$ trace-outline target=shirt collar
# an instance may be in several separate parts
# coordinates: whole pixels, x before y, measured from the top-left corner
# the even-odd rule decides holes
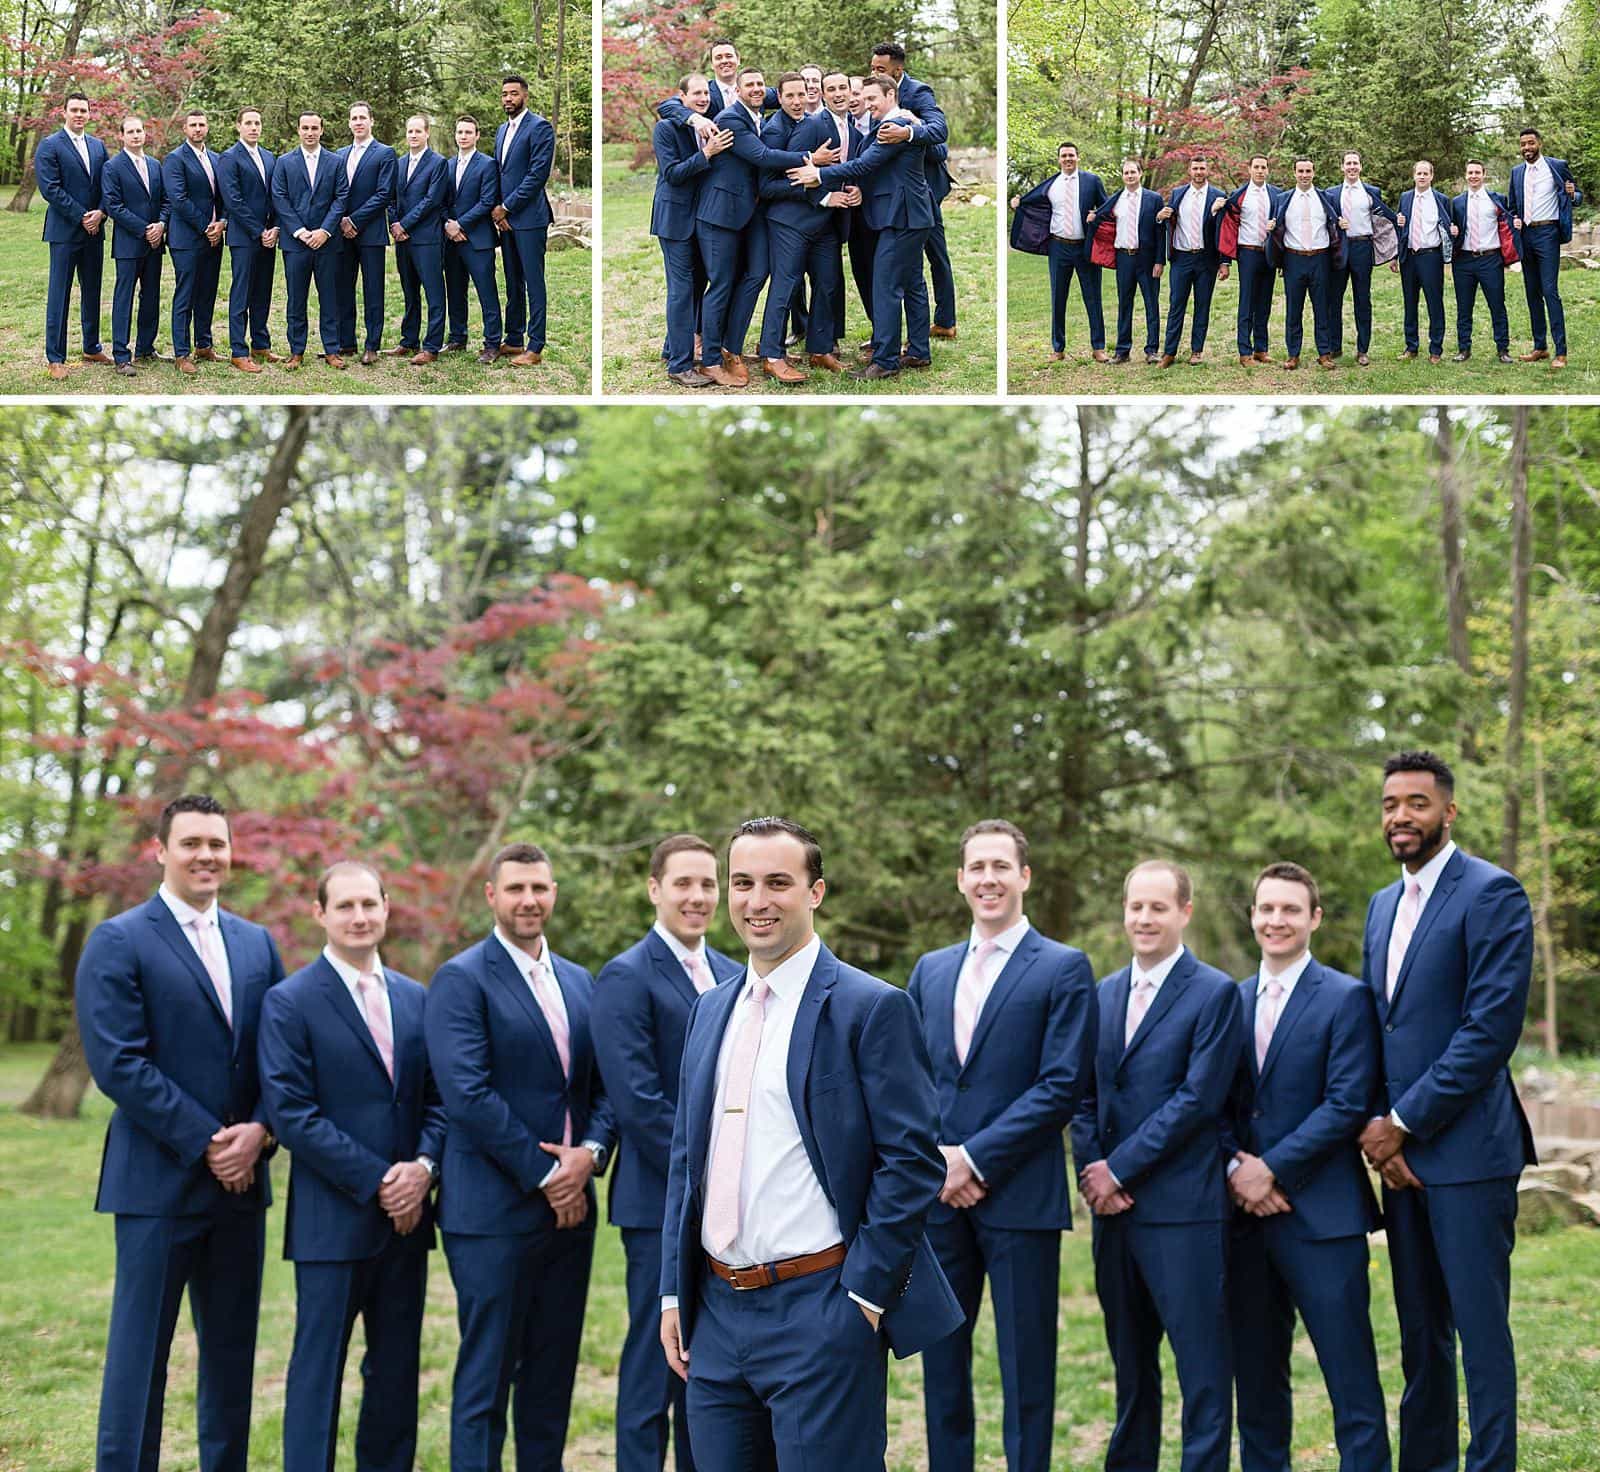
[[[1130,980],[1130,986],[1137,985],[1141,980],[1151,983],[1157,992],[1168,976],[1185,952],[1185,947],[1181,944],[1176,950],[1155,964],[1152,968],[1145,970],[1137,959],[1132,961]]]
[[[197,146],[191,141],[186,139],[185,144],[195,155],[198,158],[205,158],[209,151],[208,145],[204,144]]]
[[[1024,914],[1015,924],[999,934],[991,938],[996,948],[1008,957],[1013,953],[1029,929],[1029,921]],[[984,938],[979,935],[976,925],[974,925],[969,936],[968,952],[969,956]]]
[[[1435,887],[1444,868],[1456,851],[1455,840],[1448,840],[1436,855],[1432,858],[1414,875],[1402,865],[1401,878],[1403,886],[1415,881],[1419,888],[1421,901],[1426,902]]]
[[[218,921],[219,911],[215,900],[206,910],[197,910],[177,895],[163,883],[157,892],[182,927],[188,927],[197,919],[206,919],[214,922]]]
[[[787,1002],[797,997],[808,981],[821,949],[821,939],[814,933],[809,942],[788,958],[762,979],[780,1000]],[[756,977],[753,966],[747,963],[745,991]]]
[[[325,946],[322,955],[333,968],[348,988],[355,988],[360,978],[358,970],[336,954],[330,946]],[[375,958],[374,969],[380,985],[386,989],[386,979],[381,958]]]
[[[685,962],[691,955],[705,959],[705,945],[703,936],[695,949],[687,947],[658,919],[652,924],[652,929],[666,944],[680,963]]]
[[[545,938],[541,935],[538,941],[538,952],[530,952],[510,941],[496,925],[493,932],[494,938],[502,945],[513,961],[524,980],[528,979],[533,969],[541,963],[553,971],[549,958],[549,951]]]
[[[323,150],[320,143],[315,150],[309,149],[302,145],[300,146],[300,150],[305,157],[318,157]]]
[[[1311,951],[1308,949],[1285,969],[1274,976],[1270,973],[1264,961],[1258,972],[1257,997],[1262,996],[1270,980],[1276,980],[1283,986],[1285,999],[1291,993],[1295,985],[1308,967],[1312,959]]]

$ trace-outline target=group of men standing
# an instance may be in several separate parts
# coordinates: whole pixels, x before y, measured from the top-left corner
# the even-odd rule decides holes
[[[1404,345],[1397,357],[1413,361],[1420,353],[1419,302],[1426,301],[1428,360],[1438,365],[1444,352],[1444,267],[1452,266],[1456,311],[1456,363],[1470,359],[1477,293],[1487,302],[1497,361],[1512,363],[1505,295],[1506,267],[1521,261],[1533,345],[1520,360],[1566,367],[1568,339],[1559,288],[1560,249],[1572,236],[1572,209],[1583,197],[1565,161],[1544,156],[1540,132],[1523,130],[1506,196],[1486,189],[1483,162],[1468,161],[1463,190],[1452,198],[1433,187],[1433,163],[1417,161],[1412,185],[1391,209],[1377,187],[1363,180],[1360,153],[1343,154],[1341,183],[1319,188],[1312,159],[1296,159],[1292,189],[1270,183],[1271,160],[1258,154],[1249,161],[1249,178],[1229,193],[1212,181],[1207,159],[1191,158],[1186,179],[1165,196],[1145,184],[1138,160],[1123,160],[1122,187],[1108,197],[1099,177],[1079,167],[1077,147],[1063,142],[1058,151],[1058,173],[1013,201],[1012,246],[1049,257],[1052,361],[1065,360],[1065,312],[1074,278],[1083,302],[1094,361],[1127,363],[1133,354],[1135,301],[1143,298],[1145,362],[1170,369],[1182,354],[1185,320],[1189,316],[1188,363],[1202,362],[1215,284],[1238,269],[1237,348],[1239,365],[1270,364],[1269,323],[1277,278],[1284,279],[1284,369],[1301,368],[1305,310],[1309,300],[1316,362],[1329,370],[1344,353],[1344,301],[1352,297],[1357,364],[1367,367],[1372,343],[1372,276],[1384,264],[1401,277]],[[1114,353],[1107,354],[1100,269],[1115,269],[1118,313]],[[1169,275],[1166,331],[1160,336],[1159,278]]]
[[[481,152],[476,119],[457,117],[451,157],[430,148],[430,118],[420,113],[406,119],[403,153],[374,137],[372,108],[359,100],[348,109],[349,145],[325,148],[320,114],[301,112],[296,147],[278,156],[261,144],[262,114],[255,106],[238,110],[237,141],[221,154],[208,146],[209,119],[197,108],[183,117],[184,140],[162,160],[146,154],[144,120],[124,117],[116,155],[87,132],[91,104],[81,93],[66,98],[63,127],[41,142],[34,159],[50,256],[46,320],[47,376],[66,378],[71,290],[78,283],[83,362],[112,364],[123,377],[159,362],[163,258],[172,260],[171,339],[177,372],[196,376],[199,362],[218,362],[213,323],[224,249],[229,253],[228,356],[234,370],[255,375],[269,362],[298,370],[308,348],[310,291],[316,288],[321,356],[329,368],[344,369],[349,358],[370,366],[385,352],[420,367],[468,346],[468,282],[476,292],[482,324],[484,365],[506,356],[515,367],[538,364],[546,341],[545,245],[552,214],[545,188],[554,158],[554,129],[527,107],[528,83],[514,74],[501,84],[504,113],[491,153]],[[385,350],[387,261],[392,246],[404,302],[397,345]],[[107,232],[115,267],[110,358],[100,337],[102,266]],[[278,255],[284,276],[287,357],[273,352],[269,321]],[[503,305],[496,257],[505,276]]]
[[[691,72],[681,79],[677,95],[661,102],[653,139],[657,170],[650,231],[660,242],[665,270],[667,331],[662,353],[670,379],[685,387],[745,388],[751,380],[743,352],[764,286],[767,294],[756,347],[762,376],[784,386],[806,381],[806,368],[843,375],[846,301],[843,262],[847,250],[855,285],[873,331],[854,376],[871,381],[931,365],[930,338],[956,338],[955,286],[940,208],[952,185],[946,165],[948,125],[930,87],[905,73],[905,49],[892,41],[875,46],[865,77],[811,63],[779,75],[771,86],[760,69],[741,65],[734,42],[719,38],[710,47],[711,76]],[[787,355],[790,344],[805,346],[804,365]],[[923,269],[924,257],[933,280],[933,310]]]
[[[1297,863],[1270,863],[1255,879],[1250,917],[1262,960],[1239,982],[1198,960],[1184,942],[1194,905],[1189,875],[1166,859],[1137,864],[1122,887],[1130,962],[1097,982],[1084,952],[1044,937],[1028,922],[1029,841],[1010,821],[984,819],[961,835],[955,881],[973,919],[966,938],[920,958],[904,991],[840,961],[814,930],[825,891],[821,845],[782,817],[741,823],[727,848],[728,911],[743,963],[705,944],[722,896],[717,852],[694,834],[663,839],[649,862],[650,930],[592,979],[549,944],[558,888],[548,853],[528,842],[501,848],[483,886],[491,933],[440,967],[427,990],[381,962],[389,906],[379,871],[361,859],[328,868],[311,909],[328,942],[318,959],[286,979],[270,934],[217,906],[232,858],[227,815],[205,795],[169,803],[158,826],[159,893],[94,931],[78,968],[78,1012],[93,1076],[114,1104],[96,1207],[116,1216],[117,1264],[96,1458],[99,1472],[156,1465],[169,1340],[187,1286],[200,1340],[201,1472],[245,1467],[271,1151],[292,1153],[284,1252],[295,1264],[298,1307],[283,1419],[286,1472],[332,1466],[344,1363],[357,1316],[367,1338],[356,1466],[398,1472],[413,1466],[427,1253],[441,1235],[461,1330],[451,1407],[451,1472],[497,1469],[509,1419],[525,1472],[561,1467],[595,1237],[595,1177],[616,1161],[609,1203],[626,1252],[629,1321],[616,1384],[618,1472],[661,1472],[671,1434],[679,1472],[884,1467],[887,1354],[923,1354],[929,1472],[969,1472],[974,1463],[973,1332],[987,1278],[1000,1363],[1005,1454],[1012,1472],[1048,1472],[1054,1422],[1060,1232],[1072,1227],[1063,1133],[1093,1222],[1095,1275],[1117,1387],[1107,1469],[1156,1466],[1161,1432],[1160,1340],[1171,1341],[1180,1377],[1184,1468],[1227,1472],[1235,1404],[1246,1472],[1289,1464],[1293,1321],[1304,1320],[1327,1385],[1343,1472],[1388,1472],[1391,1450],[1369,1311],[1367,1233],[1385,1224],[1402,1336],[1401,1466],[1457,1464],[1456,1337],[1465,1357],[1472,1472],[1515,1472],[1517,1380],[1507,1311],[1518,1176],[1533,1145],[1506,1065],[1522,1028],[1531,965],[1532,915],[1515,878],[1455,846],[1454,776],[1431,752],[1405,752],[1384,766],[1382,837],[1401,874],[1370,900],[1359,979],[1311,955],[1322,913],[1315,878]],[[1381,1214],[1366,1170],[1383,1177]]]

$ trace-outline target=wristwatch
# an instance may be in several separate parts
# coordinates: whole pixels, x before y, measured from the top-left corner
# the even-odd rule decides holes
[[[587,1139],[581,1142],[583,1147],[591,1152],[594,1160],[594,1172],[598,1175],[603,1173],[608,1156],[605,1146],[599,1142],[591,1139]]]
[[[438,1183],[440,1173],[440,1169],[436,1161],[425,1155],[419,1155],[416,1159],[416,1163],[423,1164],[428,1171],[430,1178],[430,1186]]]

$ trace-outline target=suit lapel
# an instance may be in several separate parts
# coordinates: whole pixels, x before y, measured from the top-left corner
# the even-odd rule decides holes
[[[367,1022],[344,982],[330,962],[323,956],[318,959],[319,980],[332,1008],[362,1045],[387,1082],[388,1078],[382,1058]],[[390,997],[397,1075],[399,1054],[399,1032],[396,1002],[392,991]]]
[[[1450,858],[1431,893],[1408,943],[1390,1003],[1391,1012],[1399,999],[1421,946],[1438,915],[1447,904],[1461,877],[1464,866],[1464,860],[1459,849]]]
[[[401,1097],[414,1086],[414,1074],[425,1056],[425,1042],[422,1031],[422,1016],[420,1002],[409,989],[399,986],[396,974],[385,967],[385,976],[390,1003],[395,1066],[393,1084],[394,1097]]]
[[[944,967],[935,971],[931,988],[932,996],[932,1013],[939,1049],[950,1057],[958,1073],[963,1068],[956,1055],[954,1035],[954,999],[967,948],[963,945],[951,948],[951,954]]]
[[[553,1038],[541,1007],[533,994],[532,988],[522,975],[517,965],[497,937],[492,934],[484,943],[491,972],[516,1000],[533,1024],[535,1032],[557,1072],[561,1073],[560,1062]]]
[[[223,910],[218,906],[218,933],[226,955],[229,969],[231,1002],[236,1017],[241,1003],[245,974],[247,969],[243,952],[243,937],[241,923],[234,915]],[[239,1032],[233,1029],[233,1046],[237,1048]],[[215,996],[215,987],[209,988]]]
[[[691,1181],[700,1182],[707,1167],[712,1124],[712,1111],[715,1106],[717,1064],[725,1033],[736,1004],[744,989],[743,974],[736,984],[708,993],[701,1009],[702,1019],[695,1042],[698,1051],[693,1063],[694,1072],[690,1081],[687,1118],[690,1135],[688,1150],[688,1168]]]
[[[670,990],[692,1005],[697,995],[686,969],[664,940],[652,929],[647,938],[647,948],[657,972],[667,984]],[[706,963],[709,969],[709,956]]]
[[[1128,1044],[1123,1054],[1124,1061],[1141,1046],[1188,985],[1196,965],[1193,955],[1186,950],[1157,991],[1133,1038]]]
[[[838,962],[826,947],[822,945],[800,1001],[791,1035],[786,1072],[789,1095],[803,1143],[818,1180],[831,1202],[832,1196],[806,1104],[806,1081],[809,1073],[818,1023],[837,975]]]
[[[1386,985],[1387,979],[1387,951],[1403,887],[1396,882],[1380,892],[1373,924],[1374,935],[1372,988],[1381,1019],[1386,1021],[1389,1007]]]
[[[1261,1069],[1256,1060],[1256,1051],[1254,1041],[1258,994],[1259,974],[1242,990],[1243,1023],[1245,1028],[1246,1048],[1252,1080],[1259,1085]]]
[[[1108,1076],[1116,1071],[1124,1052],[1126,1012],[1130,989],[1131,969],[1126,966],[1113,975],[1106,985],[1104,1001],[1101,1009],[1100,1050],[1102,1076]]]
[[[1266,1056],[1260,1068],[1258,1081],[1263,1081],[1272,1070],[1285,1045],[1287,1037],[1305,1010],[1310,1006],[1315,988],[1321,984],[1321,966],[1313,960],[1307,967],[1296,984],[1275,1026]],[[1252,1008],[1250,1053],[1254,1054],[1253,1038],[1254,1018]]]
[[[146,912],[158,932],[187,970],[215,1015],[225,1028],[231,1030],[214,985],[195,948],[190,943],[181,925],[158,893],[147,905]]]
[[[1037,933],[1030,927],[1003,967],[988,995],[976,1022],[963,1071],[970,1065],[993,1027],[997,1016],[1011,993],[1034,962],[1041,945]],[[951,1012],[953,1033],[953,1005]]]

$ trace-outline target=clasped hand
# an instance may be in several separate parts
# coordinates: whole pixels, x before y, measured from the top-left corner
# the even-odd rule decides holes
[[[588,1148],[540,1141],[540,1149],[555,1157],[559,1163],[556,1171],[540,1186],[555,1214],[557,1229],[574,1227],[582,1223],[587,1215],[587,1188],[595,1166],[594,1156]]]
[[[1254,1216],[1265,1217],[1292,1211],[1292,1206],[1276,1183],[1274,1173],[1259,1157],[1240,1150],[1233,1158],[1239,1163],[1228,1179],[1229,1191],[1236,1204]]]
[[[223,1126],[213,1134],[205,1152],[206,1165],[223,1188],[233,1194],[240,1194],[250,1189],[254,1181],[254,1169],[266,1139],[266,1128],[255,1121]]]
[[[1119,1214],[1133,1207],[1134,1198],[1116,1182],[1104,1159],[1086,1165],[1079,1179],[1080,1193],[1095,1215],[1106,1216]]]
[[[382,1179],[378,1193],[379,1204],[390,1218],[396,1232],[400,1235],[407,1235],[419,1225],[423,1205],[432,1181],[431,1171],[420,1161],[392,1163]]]
[[[939,1145],[946,1164],[946,1180],[938,1195],[942,1203],[963,1209],[973,1207],[988,1194],[987,1187],[976,1175],[960,1146]]]

